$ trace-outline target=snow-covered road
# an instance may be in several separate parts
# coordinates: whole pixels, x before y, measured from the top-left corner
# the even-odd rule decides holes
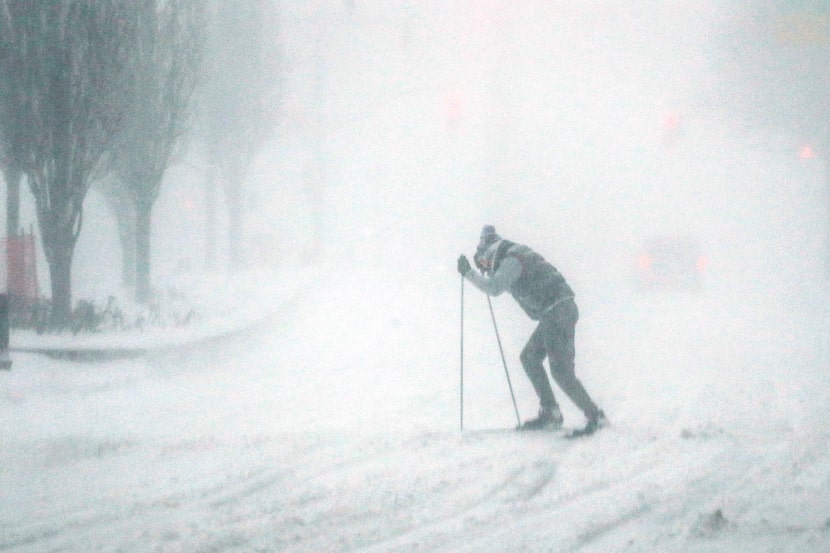
[[[465,317],[465,432],[459,433],[459,339],[458,280],[444,271],[417,277],[366,271],[312,291],[253,332],[198,350],[167,351],[143,359],[88,365],[18,354],[12,372],[0,375],[0,552],[84,551],[453,552],[674,551],[830,551],[829,320],[822,305],[794,307],[712,292],[695,295],[583,295],[578,336],[578,374],[612,420],[612,426],[591,438],[573,441],[508,431],[516,421],[484,298],[468,289]],[[494,301],[521,416],[535,412],[534,397],[518,365],[518,353],[530,327],[504,298]],[[568,423],[580,424],[579,415],[562,399]]]

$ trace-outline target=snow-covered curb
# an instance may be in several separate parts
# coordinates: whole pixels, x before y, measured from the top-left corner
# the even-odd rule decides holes
[[[186,299],[187,307],[195,312],[194,320],[184,325],[149,326],[142,330],[135,329],[109,332],[73,334],[69,332],[58,334],[40,334],[30,330],[12,330],[10,338],[10,350],[47,353],[72,352],[86,353],[99,352],[106,358],[105,352],[141,353],[148,350],[160,349],[192,343],[241,331],[274,314],[298,296],[319,270],[311,266],[270,271],[245,272],[233,275],[212,273],[176,275],[165,280],[159,287],[187,290],[189,295]],[[124,301],[119,297],[119,304],[124,306]]]

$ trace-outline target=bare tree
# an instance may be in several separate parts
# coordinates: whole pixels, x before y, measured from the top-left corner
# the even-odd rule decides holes
[[[135,231],[135,272],[136,300],[147,303],[151,294],[151,232],[152,212],[159,193],[164,175],[188,121],[190,103],[197,80],[202,53],[203,3],[198,0],[141,0],[135,2],[135,18],[127,23],[125,31],[132,36],[135,47],[132,52],[128,82],[129,107],[125,116],[114,157],[115,172],[124,185],[133,208]]]
[[[7,161],[4,163],[0,164],[0,169],[7,187],[6,202],[6,237],[12,238],[18,235],[20,224],[19,218],[20,208],[20,187],[22,179],[22,172],[14,165]]]
[[[124,0],[0,0],[0,82],[4,82],[3,103],[18,112],[11,120],[1,122],[16,154],[35,200],[38,221],[50,274],[52,298],[52,324],[59,326],[65,323],[72,306],[71,267],[75,244],[81,228],[83,203],[90,184],[102,170],[124,115],[125,97],[124,88],[127,54],[132,48],[125,42],[122,26],[130,19],[131,1]]]
[[[121,274],[121,283],[126,288],[135,288],[136,280],[136,220],[135,205],[125,184],[114,174],[95,182],[94,186],[95,190],[101,193],[109,209],[115,220],[117,226],[122,255]]]
[[[276,125],[281,97],[281,63],[278,47],[278,24],[277,9],[273,0],[239,0],[232,3],[219,0],[212,3],[205,86],[201,88],[200,132],[205,142],[209,162],[215,169],[216,177],[224,189],[228,212],[229,230],[229,265],[233,271],[242,264],[242,235],[244,224],[243,202],[245,174],[261,146],[270,136]],[[208,202],[215,204],[215,190],[211,190],[214,180],[206,182]],[[210,258],[216,246],[208,242],[206,263],[210,268],[216,260]],[[207,228],[208,237],[215,236],[215,229]],[[215,215],[208,212],[208,222],[215,219]]]
[[[22,128],[18,119],[20,112],[20,106],[16,103],[21,100],[20,96],[15,94],[15,84],[6,80],[0,79],[0,168],[7,187],[6,228],[6,235],[10,238],[18,234],[19,228],[19,193],[22,176],[21,166],[22,162],[17,133],[21,132]],[[8,62],[8,52],[4,51],[0,40],[0,56],[5,56]],[[0,58],[0,65],[4,60]]]
[[[13,139],[18,127],[14,124],[18,111],[15,106],[11,104],[12,90],[8,83],[0,82],[0,121],[5,121],[6,125],[0,124],[0,171],[6,184],[6,249],[5,254],[7,275],[6,274],[7,292],[12,293],[11,285],[14,268],[12,263],[14,244],[13,240],[20,232],[20,190],[23,173],[20,169],[21,164],[14,147],[16,143]]]

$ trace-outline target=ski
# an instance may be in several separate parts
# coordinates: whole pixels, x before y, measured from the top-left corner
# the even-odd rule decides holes
[[[583,428],[576,428],[567,430],[564,435],[564,438],[569,439],[574,439],[586,437],[593,435],[600,428],[596,427],[589,427],[587,426]]]
[[[516,427],[516,431],[521,432],[537,433],[538,432],[547,432],[566,439],[573,439],[587,437],[592,435],[600,429],[605,427],[608,424],[595,425],[587,424],[583,427],[561,427],[553,429],[547,428],[527,428],[520,426]]]
[[[529,429],[517,428],[516,431],[523,433],[549,433],[559,438],[568,439],[575,439],[589,436],[595,433],[597,429],[584,428],[580,427],[564,427],[556,429]]]
[[[533,428],[526,428],[519,426],[512,428],[484,428],[464,430],[461,434],[469,435],[518,433],[538,435],[548,434],[558,439],[564,439],[568,440],[588,437],[593,435],[599,430],[608,425],[606,423],[598,426],[587,425],[583,427]]]

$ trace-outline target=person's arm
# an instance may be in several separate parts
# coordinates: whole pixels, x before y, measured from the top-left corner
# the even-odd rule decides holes
[[[491,296],[497,296],[511,287],[522,274],[522,266],[520,261],[513,257],[505,257],[500,264],[499,268],[493,276],[489,278],[482,275],[473,270],[468,271],[464,276],[469,280],[480,290]]]

